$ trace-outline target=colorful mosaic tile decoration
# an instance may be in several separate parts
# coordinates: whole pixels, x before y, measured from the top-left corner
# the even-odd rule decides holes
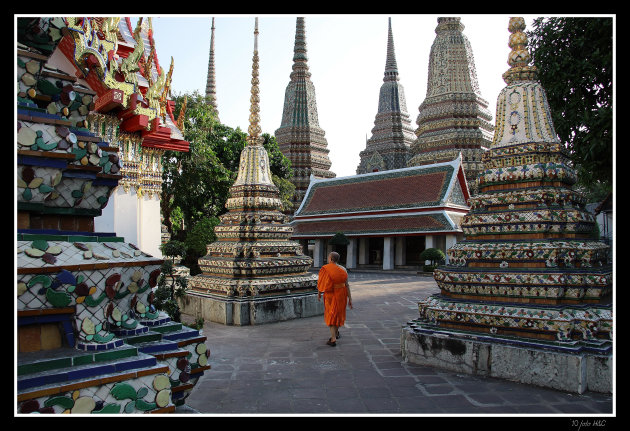
[[[314,84],[311,80],[308,64],[305,23],[304,18],[297,17],[292,71],[290,75],[290,81],[286,89],[281,126],[274,132],[280,149],[291,162],[294,175],[291,180],[296,188],[294,199],[295,210],[299,206],[309,185],[311,175],[317,178],[332,178],[336,175],[330,171],[331,162],[328,155],[327,142],[324,131],[319,125]]]
[[[17,332],[18,336],[16,413],[39,413],[166,413],[183,403],[202,373],[209,369],[206,339],[200,332],[173,321],[153,305],[162,260],[151,257],[114,233],[94,232],[94,217],[100,216],[114,188],[128,180],[146,191],[159,189],[159,181],[152,179],[151,172],[159,172],[159,152],[167,149],[186,150],[188,145],[174,129],[172,109],[166,97],[170,80],[158,66],[150,25],[135,28],[135,44],[124,43],[124,32],[132,33],[128,18],[65,18],[18,18],[17,183],[18,228],[17,237]],[[142,50],[145,39],[150,41],[150,51]],[[138,176],[133,177],[132,163],[136,163]]]
[[[286,293],[303,293],[316,292],[317,274],[306,273],[312,264],[311,258],[303,254],[301,246],[290,239],[292,232],[288,217],[280,212],[282,205],[277,187],[273,184],[267,152],[262,145],[261,129],[259,125],[258,52],[257,46],[258,28],[256,17],[255,42],[252,71],[251,108],[248,142],[241,155],[237,178],[230,190],[230,196],[226,204],[229,211],[220,217],[221,221],[215,228],[217,241],[207,246],[208,254],[198,261],[203,273],[188,279],[189,294],[202,296],[210,294],[228,298],[261,298]]]
[[[360,162],[355,173],[359,174],[395,169],[406,168],[409,157],[409,147],[416,140],[407,109],[404,88],[401,84],[396,61],[391,23],[391,18],[389,18],[388,27],[388,38],[386,62],[383,83],[380,89],[378,109],[371,138],[367,140],[365,150],[360,152]]]
[[[464,161],[467,180],[471,195],[475,195],[478,190],[476,179],[482,168],[482,155],[491,146],[493,129],[492,116],[488,109],[488,102],[481,97],[478,84],[473,53],[469,40],[463,33],[464,26],[458,17],[445,18],[440,17],[435,31],[436,37],[431,47],[426,98],[420,106],[417,119],[416,140],[411,146],[409,166],[435,163],[454,159],[461,153]]]
[[[612,343],[612,269],[607,245],[590,237],[595,223],[593,217],[586,209],[583,195],[572,189],[577,177],[569,162],[569,155],[555,133],[545,92],[537,79],[536,67],[528,65],[530,58],[523,18],[511,18],[509,23],[510,69],[502,75],[507,85],[499,95],[497,105],[497,124],[491,149],[483,155],[483,167],[478,176],[479,193],[470,200],[471,209],[461,224],[467,238],[448,249],[449,264],[436,269],[434,275],[441,292],[419,303],[420,319],[413,324],[417,328],[439,328],[474,334],[487,334],[496,340],[535,343],[543,347],[610,354]]]

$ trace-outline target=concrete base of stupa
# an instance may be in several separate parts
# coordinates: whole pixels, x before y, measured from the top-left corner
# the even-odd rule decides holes
[[[256,325],[323,315],[324,311],[323,301],[318,301],[317,292],[289,294],[260,297],[228,297],[217,295],[188,292],[179,302],[181,312],[194,318],[203,318],[204,320],[223,324],[241,326]]]
[[[612,353],[610,348],[597,351],[597,347],[590,350],[577,345],[563,347],[548,343],[538,343],[480,335],[474,335],[448,330],[425,329],[413,322],[402,328],[401,341],[402,358],[406,362],[439,368],[460,373],[491,377],[582,394],[587,390],[602,393],[612,393],[613,369]]]

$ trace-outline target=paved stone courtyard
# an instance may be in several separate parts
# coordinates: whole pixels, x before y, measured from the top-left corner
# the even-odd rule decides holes
[[[352,272],[349,277],[355,309],[348,310],[346,324],[340,331],[341,337],[334,348],[326,345],[329,334],[321,316],[256,326],[238,327],[206,322],[203,329],[211,353],[209,360],[211,367],[200,380],[187,400],[187,405],[179,408],[177,413],[226,414],[320,414],[324,415],[347,414],[366,415],[370,414],[493,415],[612,415],[614,406],[613,395],[589,392],[580,395],[490,378],[463,375],[408,363],[401,363],[400,338],[401,328],[408,321],[418,317],[417,301],[439,291],[432,277],[403,273],[372,273]]]

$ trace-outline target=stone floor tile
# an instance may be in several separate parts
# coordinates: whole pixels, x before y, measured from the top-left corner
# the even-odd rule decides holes
[[[357,398],[338,398],[336,399],[329,399],[328,403],[329,409],[332,413],[355,414],[361,414],[369,412],[364,403],[361,399]]]
[[[433,413],[439,413],[441,410],[432,398],[421,396],[410,396],[394,397],[399,407],[399,413],[416,413],[420,414]]]
[[[209,364],[212,368],[205,372],[186,401],[191,409],[202,414],[399,414],[472,415],[553,414],[611,414],[613,409],[612,395],[595,393],[573,394],[498,379],[454,373],[435,368],[402,362],[399,340],[403,324],[418,317],[417,301],[439,290],[431,277],[402,275],[355,273],[350,272],[355,308],[348,311],[346,325],[340,329],[341,337],[336,348],[325,345],[329,334],[321,316],[247,327],[228,326],[206,321],[204,331],[210,351]]]
[[[390,397],[392,395],[390,389],[385,386],[375,386],[373,387],[361,387],[357,388],[358,394],[362,399]]]
[[[328,399],[314,399],[310,398],[306,399],[302,398],[292,398],[290,401],[290,413],[302,414],[315,413],[328,413],[331,411],[328,405]]]
[[[399,413],[399,408],[398,404],[395,399],[388,397],[381,397],[365,398],[361,397],[364,403],[368,412],[375,413]]]
[[[499,405],[497,406],[507,405],[507,403],[501,396],[494,393],[484,392],[483,393],[475,392],[471,393],[467,392],[467,396],[474,404],[482,406],[493,405]]]

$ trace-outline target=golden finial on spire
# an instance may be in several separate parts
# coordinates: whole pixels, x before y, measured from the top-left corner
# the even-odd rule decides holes
[[[508,29],[511,33],[508,45],[511,49],[508,59],[508,63],[511,68],[503,74],[504,81],[508,84],[519,81],[537,80],[537,70],[535,66],[529,64],[531,57],[527,47],[527,36],[524,31],[526,27],[524,18],[520,17],[511,17],[509,21]]]
[[[250,111],[250,124],[248,129],[249,135],[247,139],[249,145],[258,145],[262,144],[263,139],[260,137],[261,129],[259,125],[260,120],[259,115],[260,110],[259,105],[259,90],[258,86],[259,82],[258,77],[258,51],[257,47],[258,33],[258,19],[256,16],[255,21],[255,29],[254,34],[255,38],[254,43],[254,50],[252,70],[252,81],[251,96],[250,100],[251,104]]]

